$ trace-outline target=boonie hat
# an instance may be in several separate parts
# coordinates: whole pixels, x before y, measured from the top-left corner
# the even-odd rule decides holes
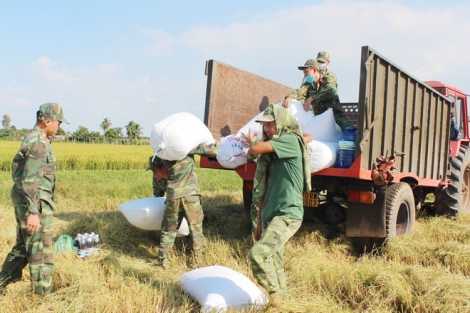
[[[325,62],[329,62],[329,53],[324,51],[322,51],[318,53],[317,58],[317,59],[315,60],[320,61],[324,63]]]
[[[48,119],[48,118],[62,122],[69,124],[69,123],[64,117],[62,108],[59,104],[55,103],[45,103],[40,106],[38,113],[37,111],[37,119],[42,120]]]
[[[303,70],[305,68],[312,67],[318,69],[318,63],[317,61],[313,59],[310,59],[306,61],[304,66],[299,66],[298,68],[299,70]]]

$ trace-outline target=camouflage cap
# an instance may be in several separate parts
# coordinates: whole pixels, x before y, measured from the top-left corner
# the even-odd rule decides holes
[[[324,51],[322,51],[318,53],[317,58],[316,60],[322,62],[322,63],[329,62],[329,53]]]
[[[162,161],[156,154],[150,157],[149,158],[149,165],[146,170],[150,170],[155,167],[160,167],[164,164],[163,163]]]
[[[313,59],[308,59],[310,60],[307,60],[303,66],[299,66],[298,68],[299,70],[303,70],[305,68],[312,67],[318,69],[318,63],[317,61]]]
[[[273,108],[271,107],[274,105],[269,105],[267,109],[264,112],[263,116],[255,121],[256,122],[258,123],[269,122],[275,121],[274,112]]]
[[[69,124],[69,123],[64,117],[62,108],[59,104],[55,103],[45,103],[40,106],[38,113],[37,111],[37,119],[41,120],[50,119],[56,120],[62,122]]]

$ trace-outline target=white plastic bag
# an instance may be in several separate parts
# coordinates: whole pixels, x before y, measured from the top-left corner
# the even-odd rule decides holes
[[[143,230],[160,230],[162,224],[165,205],[165,197],[153,197],[151,198],[143,198],[129,201],[118,205],[119,209],[131,224]],[[176,235],[179,237],[189,235],[189,225],[184,217]]]
[[[169,116],[154,125],[150,135],[150,145],[159,158],[172,161],[182,159],[192,150],[201,144],[211,144],[215,142],[215,140],[206,125],[194,115],[186,112],[181,112]]]
[[[199,268],[186,273],[180,276],[177,283],[182,289],[199,303],[202,307],[202,312],[225,312],[228,308],[236,310],[259,309],[268,302],[267,298],[264,294],[249,278],[242,274],[229,268],[222,266],[210,266]]]

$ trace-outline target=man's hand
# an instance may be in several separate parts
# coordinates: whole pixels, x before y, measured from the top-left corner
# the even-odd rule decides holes
[[[282,107],[287,108],[289,108],[291,104],[291,100],[293,100],[289,97],[286,97],[283,102],[282,105]]]
[[[246,141],[250,146],[255,142],[257,138],[257,134],[251,131],[253,130],[249,129],[247,134],[242,133],[241,135],[242,139]]]
[[[254,241],[259,241],[260,237],[261,239],[262,231],[262,227],[259,222],[255,229],[253,234],[254,238]]]
[[[304,102],[303,106],[305,111],[307,111],[307,113],[310,109],[310,106],[313,101],[313,99],[314,98],[311,97],[307,98]]]
[[[27,232],[33,234],[38,232],[40,225],[40,218],[38,214],[32,214],[30,213],[27,218],[26,224],[26,228]]]

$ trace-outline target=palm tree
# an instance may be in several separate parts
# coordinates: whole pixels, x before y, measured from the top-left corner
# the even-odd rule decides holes
[[[103,131],[105,133],[110,129],[111,129],[112,124],[110,120],[108,119],[110,118],[105,118],[101,124],[100,123],[100,127]]]
[[[131,139],[136,140],[134,139],[139,139],[140,137],[143,133],[143,128],[138,124],[133,121],[130,121],[128,125],[125,126],[127,135],[128,138]]]

